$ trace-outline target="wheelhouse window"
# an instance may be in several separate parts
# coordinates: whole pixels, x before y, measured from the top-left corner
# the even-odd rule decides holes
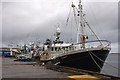
[[[66,48],[62,47],[63,50],[66,50],[64,49]]]
[[[60,50],[61,50],[60,46],[59,49]]]
[[[71,50],[71,47],[69,47],[69,50]]]
[[[57,47],[55,47],[55,51],[57,51]]]
[[[54,51],[54,49],[55,48],[51,47],[51,51]]]
[[[66,47],[65,50],[68,51],[68,47]]]

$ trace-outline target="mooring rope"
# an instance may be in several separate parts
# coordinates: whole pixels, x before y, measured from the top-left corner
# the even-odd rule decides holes
[[[106,72],[102,70],[102,69],[99,65],[95,60],[91,54],[89,50],[88,53],[89,53],[91,57],[94,62],[100,69],[101,70],[105,73],[106,73]]]
[[[114,68],[118,70],[120,70],[120,68],[118,68],[112,65],[111,64],[104,61],[93,53],[93,52],[90,51],[91,53],[92,54],[101,61],[104,62],[104,63],[109,65]]]

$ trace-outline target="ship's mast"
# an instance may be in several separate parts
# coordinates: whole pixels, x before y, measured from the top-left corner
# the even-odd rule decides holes
[[[95,37],[96,35],[96,37],[99,41],[102,46],[102,43],[97,35],[92,29],[89,25],[87,21],[86,23],[86,19],[85,21],[84,16],[82,9],[83,5],[82,7],[81,0],[79,0],[78,9],[77,8],[78,14],[78,19],[79,17],[78,22],[78,24],[75,17],[75,20],[76,24],[78,25],[77,28],[77,43],[79,43],[79,37],[81,40],[82,45],[81,48],[85,48],[85,40],[88,39],[88,36],[84,34],[85,23],[94,35]],[[74,14],[74,16],[76,16],[75,10],[76,8],[74,4],[73,3],[72,1],[72,6]]]
[[[80,22],[79,21],[81,29],[81,34],[80,38],[82,43],[82,48],[85,48],[85,40],[84,31],[85,23],[83,19],[82,11],[82,7],[81,0],[79,0],[78,10],[79,8],[78,13],[78,15],[80,19],[79,18]],[[80,30],[79,32],[80,29],[78,27],[79,34],[80,36]]]
[[[80,27],[79,29],[80,22],[79,24],[80,20],[78,20],[78,23],[76,17],[75,18],[76,15],[75,10],[75,6],[72,1],[72,6],[74,14],[76,25],[77,23],[77,43],[79,43],[79,36],[81,36],[80,31]],[[78,15],[79,15],[79,14],[78,13]],[[68,17],[68,19],[69,19],[69,18]]]

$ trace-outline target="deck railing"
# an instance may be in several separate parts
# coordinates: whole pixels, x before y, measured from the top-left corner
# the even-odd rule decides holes
[[[111,46],[111,43],[109,41],[105,40],[95,40],[93,41],[87,41],[83,44],[85,44],[85,48],[109,48],[110,50]],[[77,48],[82,48],[81,45],[82,47],[82,43],[76,43],[75,45],[79,47]]]

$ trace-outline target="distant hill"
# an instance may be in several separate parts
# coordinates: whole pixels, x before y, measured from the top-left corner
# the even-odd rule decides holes
[[[120,54],[120,53],[109,53],[112,54]]]

